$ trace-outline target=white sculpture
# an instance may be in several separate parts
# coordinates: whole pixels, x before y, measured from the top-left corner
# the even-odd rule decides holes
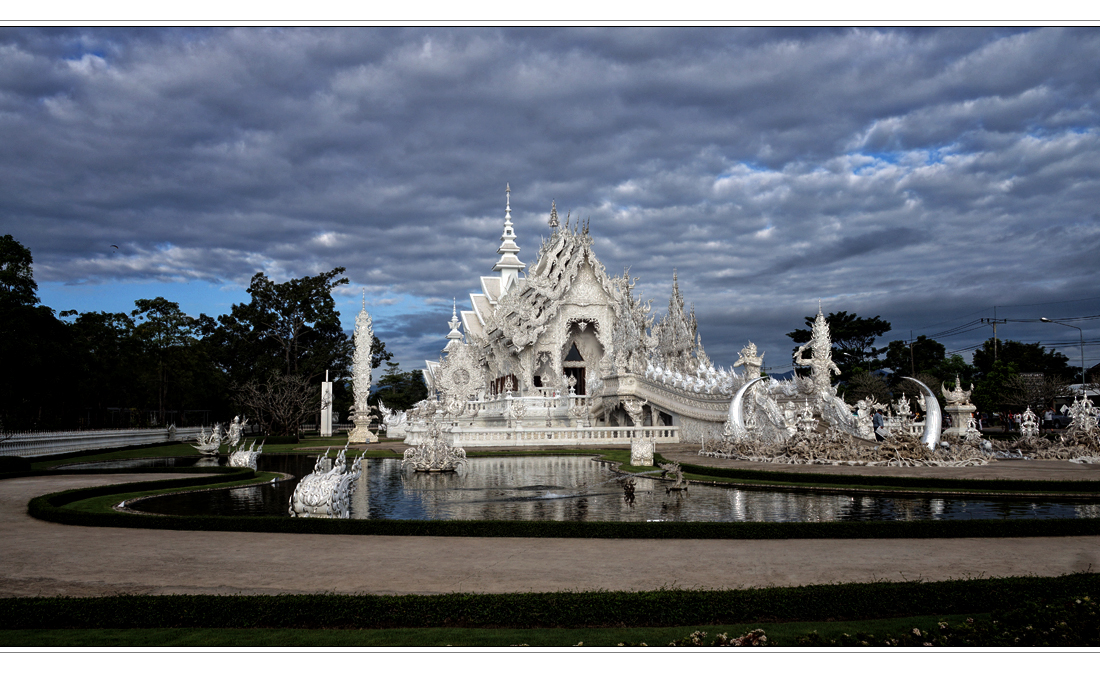
[[[636,466],[652,466],[654,463],[655,441],[651,438],[641,437],[632,438],[631,445],[631,465]]]
[[[394,411],[389,409],[382,400],[378,400],[378,409],[382,417],[380,424],[380,428],[386,432],[388,438],[405,438],[408,426],[408,417],[406,411]]]
[[[326,376],[325,381],[321,383],[321,420],[319,434],[322,437],[331,437],[333,432],[332,428],[333,422],[333,386],[332,382],[328,380],[328,370],[326,370]]]
[[[439,419],[435,417],[429,424],[427,435],[425,439],[421,444],[405,450],[403,457],[402,466],[411,467],[418,472],[451,472],[467,462],[466,455],[463,449],[451,446]]]
[[[763,354],[757,355],[757,347],[752,341],[740,351],[740,358],[731,367],[745,366],[745,379],[754,379],[759,377],[763,363]]]
[[[950,418],[951,426],[942,433],[950,438],[964,438],[967,433],[967,422],[978,409],[969,402],[974,389],[972,384],[969,390],[962,389],[960,378],[957,374],[954,390],[949,390],[941,382],[941,390],[946,402],[944,411]]]
[[[1031,409],[1029,405],[1022,416],[1020,427],[1020,434],[1022,438],[1037,437],[1039,434],[1039,425],[1037,415]]]
[[[1100,430],[1098,426],[1097,412],[1091,400],[1087,396],[1080,399],[1076,398],[1067,412],[1072,419],[1070,424],[1061,437],[1062,444],[1066,446],[1077,445],[1092,453],[1092,457],[1100,457]]]
[[[812,334],[810,342],[797,348],[792,362],[796,367],[808,365],[811,369],[811,376],[815,393],[821,396],[827,396],[833,389],[830,372],[839,375],[841,372],[831,358],[831,340],[829,328],[819,303],[819,309],[812,328]],[[808,348],[812,348],[813,353],[810,359],[802,357],[803,352]]]
[[[941,392],[945,400],[947,406],[966,406],[970,404],[970,399],[974,389],[973,383],[969,390],[963,389],[959,375],[957,375],[955,385],[953,390],[948,390],[941,382]]]
[[[263,443],[257,450],[255,441],[253,441],[251,446],[247,449],[241,448],[230,453],[228,463],[229,467],[245,467],[257,470],[257,461],[258,457],[263,451]]]
[[[369,443],[378,441],[376,436],[370,431],[369,426],[373,418],[368,400],[369,400],[372,376],[372,355],[371,351],[373,340],[372,320],[365,307],[365,290],[362,307],[357,317],[353,336],[354,340],[354,350],[352,366],[352,378],[354,403],[351,409],[350,420],[356,425],[349,433],[349,443]]]
[[[302,479],[291,496],[289,512],[292,517],[315,518],[350,518],[350,500],[356,489],[362,470],[362,456],[356,458],[350,469],[346,468],[346,447],[339,452],[330,469],[324,469],[324,464],[327,460],[328,452],[319,456],[314,471]]]
[[[202,427],[197,437],[198,444],[193,446],[202,454],[211,456],[218,455],[220,446],[223,440],[220,424],[215,424],[208,434]]]
[[[228,432],[226,437],[226,441],[231,448],[236,448],[241,441],[243,436],[243,429],[248,423],[247,418],[241,419],[240,416],[235,416],[229,427]]]

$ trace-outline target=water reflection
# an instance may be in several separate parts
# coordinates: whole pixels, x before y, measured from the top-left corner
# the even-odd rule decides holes
[[[625,499],[622,484],[607,464],[576,456],[542,456],[538,457],[473,458],[460,472],[437,474],[412,473],[400,467],[400,460],[368,459],[351,504],[352,518],[395,519],[552,520],[583,521],[843,521],[1014,518],[1071,518],[1100,516],[1100,505],[1070,502],[967,498],[931,498],[812,493],[787,490],[740,489],[691,485],[686,494],[666,493],[664,482],[636,477],[633,505]],[[257,486],[180,494],[149,499],[131,505],[138,510],[168,514],[287,515],[288,501],[298,479],[311,471],[315,461],[309,455],[267,454],[260,456],[260,469],[294,474],[295,479]]]

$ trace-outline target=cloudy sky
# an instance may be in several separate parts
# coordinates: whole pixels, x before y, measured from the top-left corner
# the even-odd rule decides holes
[[[729,365],[750,338],[765,350],[769,369],[784,370],[793,344],[784,336],[818,308],[884,317],[895,329],[881,341],[942,333],[977,319],[1100,316],[1100,36],[1099,29],[491,29],[4,29],[0,38],[0,227],[32,250],[42,301],[55,309],[130,311],[135,299],[164,295],[192,314],[220,315],[248,297],[243,288],[258,270],[280,281],[345,266],[351,283],[339,300],[345,326],[350,328],[364,287],[377,332],[407,369],[439,356],[454,296],[462,308],[495,261],[508,182],[522,262],[533,263],[552,203],[590,221],[598,255],[612,274],[628,267],[658,312],[666,308],[674,267],[688,302],[694,302],[705,346],[716,363]],[[1056,325],[1011,322],[998,328],[1000,337],[1056,344],[1078,364],[1078,330]],[[941,340],[963,352],[993,334],[980,325]],[[1100,321],[1081,320],[1085,339],[1100,339]],[[1100,345],[1085,345],[1086,366],[1100,360]]]

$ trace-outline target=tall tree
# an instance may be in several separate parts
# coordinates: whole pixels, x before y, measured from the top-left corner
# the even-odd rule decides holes
[[[37,286],[33,278],[33,258],[31,252],[9,234],[0,238],[0,421],[7,430],[44,429],[63,427],[65,415],[71,413],[73,388],[69,380],[72,356],[67,326],[55,316],[51,308],[38,304]]]
[[[134,336],[146,345],[154,366],[158,424],[166,423],[166,400],[170,386],[181,368],[184,351],[195,342],[196,321],[181,311],[178,303],[169,301],[162,297],[151,299],[140,299],[135,301],[136,309],[130,313],[135,320]]]
[[[897,376],[914,376],[918,373],[931,372],[941,365],[945,357],[945,348],[942,344],[923,335],[919,335],[912,343],[902,340],[891,341],[887,347],[883,365],[893,370]]]
[[[348,283],[347,278],[338,278],[346,269],[340,267],[316,276],[292,279],[284,283],[274,283],[262,273],[254,274],[248,290],[252,300],[247,304],[235,304],[228,315],[221,316],[216,327],[208,324],[206,328],[218,347],[219,361],[238,386],[252,379],[266,380],[275,373],[293,376],[303,376],[312,383],[320,381],[328,368],[334,376],[348,376],[352,344],[342,329],[331,291],[337,287]]]
[[[1026,343],[1010,340],[1006,341],[998,340],[995,347],[994,339],[990,338],[973,354],[973,364],[983,376],[992,372],[995,361],[1015,364],[1018,373],[1036,373],[1073,380],[1076,374],[1079,379],[1079,371],[1069,365],[1069,358],[1053,349],[1046,349],[1038,343]]]
[[[877,316],[873,318],[861,318],[857,315],[843,311],[836,313],[830,313],[826,318],[829,325],[832,342],[832,359],[846,374],[856,369],[867,370],[873,368],[877,363],[876,358],[887,349],[874,347],[875,340],[892,329],[890,323]],[[798,329],[786,334],[799,346],[810,342],[815,317],[807,316],[804,321],[809,329]]]
[[[30,250],[19,243],[9,233],[0,238],[0,308],[19,306],[33,306],[38,303],[37,285],[33,278],[33,258]]]
[[[399,363],[390,362],[385,373],[378,379],[375,392],[370,401],[371,404],[376,404],[380,400],[389,408],[395,410],[406,410],[410,408],[417,402],[427,398],[428,394],[422,371],[416,370],[409,372],[401,372]]]

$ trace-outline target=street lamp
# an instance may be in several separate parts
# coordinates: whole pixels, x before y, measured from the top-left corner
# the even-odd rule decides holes
[[[1080,338],[1081,375],[1082,379],[1081,383],[1084,387],[1085,383],[1084,350],[1083,349],[1083,330],[1079,327],[1041,317],[1039,321],[1046,323],[1052,323],[1074,328],[1079,330]]]

